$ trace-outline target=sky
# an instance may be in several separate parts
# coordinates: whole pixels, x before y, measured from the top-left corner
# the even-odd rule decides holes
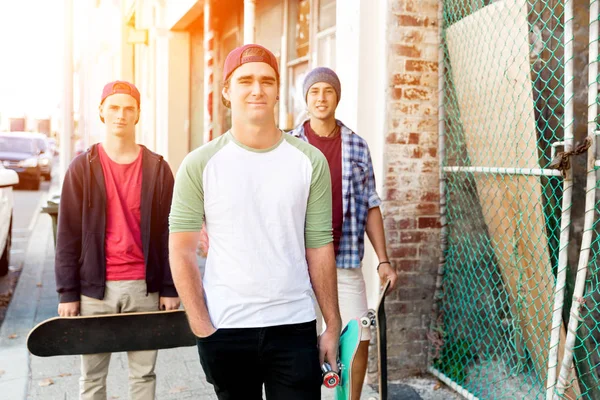
[[[64,29],[63,19],[63,0],[0,0],[0,111],[4,114],[14,114],[47,115],[55,112],[61,101]]]

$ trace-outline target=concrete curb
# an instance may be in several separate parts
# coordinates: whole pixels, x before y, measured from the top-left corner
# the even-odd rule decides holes
[[[51,222],[49,218],[38,219],[39,211],[35,217],[36,221],[27,247],[26,256],[22,271],[11,302],[7,310],[6,317],[0,329],[0,368],[4,373],[0,378],[0,399],[12,400],[19,399],[25,399],[30,376],[29,363],[29,354],[26,348],[26,341],[27,335],[35,320],[40,291],[37,285],[41,282],[47,252],[52,240]]]
[[[40,198],[38,202],[38,203],[33,211],[33,214],[27,229],[28,229],[29,232],[32,232],[36,225],[39,217],[41,213],[41,210],[44,205],[49,197],[48,193],[44,193]]]

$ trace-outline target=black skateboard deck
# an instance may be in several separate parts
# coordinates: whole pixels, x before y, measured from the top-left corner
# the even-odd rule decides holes
[[[41,357],[105,353],[164,349],[196,345],[196,336],[191,332],[184,309],[183,310],[112,314],[94,316],[62,317],[55,317],[42,322],[31,330],[27,339],[27,346],[31,354]]]
[[[385,298],[391,282],[388,279],[382,287],[378,302],[375,310],[369,310],[366,316],[361,319],[361,323],[364,327],[373,325],[376,327],[377,335],[378,364],[379,376],[379,400],[387,400],[388,396],[388,387],[387,383],[388,379],[387,368],[387,326],[385,308]]]

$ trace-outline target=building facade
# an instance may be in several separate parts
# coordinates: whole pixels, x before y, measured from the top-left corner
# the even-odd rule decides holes
[[[100,93],[102,84],[115,78],[134,81],[141,93],[142,114],[137,130],[139,142],[164,155],[175,171],[188,152],[227,131],[231,125],[229,111],[221,103],[222,67],[229,50],[246,43],[259,43],[273,51],[280,64],[281,89],[276,116],[280,129],[289,130],[306,118],[301,86],[306,73],[316,66],[327,66],[336,70],[342,82],[342,95],[336,116],[370,143],[378,190],[382,200],[389,255],[399,274],[399,287],[388,299],[388,365],[391,380],[425,372],[427,365],[428,351],[427,338],[439,259],[439,163],[437,151],[438,131],[438,0],[427,0],[90,0],[88,29],[105,29],[103,39],[90,45],[84,55],[80,72],[89,84],[82,85],[82,113],[86,122],[86,146],[100,139],[95,93]],[[370,306],[376,301],[379,281],[375,271],[377,259],[368,244],[363,269],[367,283]],[[375,379],[376,366],[373,362],[370,379]]]

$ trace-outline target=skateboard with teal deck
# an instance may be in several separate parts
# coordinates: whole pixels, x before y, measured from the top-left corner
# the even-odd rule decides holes
[[[340,337],[339,354],[339,367],[340,371],[339,376],[340,380],[339,384],[335,387],[335,400],[348,400],[350,397],[352,385],[351,371],[355,356],[359,346],[362,336],[362,331],[359,319],[351,319],[343,330]]]

